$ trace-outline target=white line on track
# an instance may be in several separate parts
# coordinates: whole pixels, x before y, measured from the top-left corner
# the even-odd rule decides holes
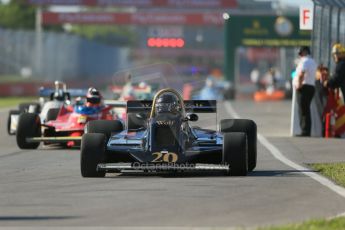
[[[283,155],[280,150],[276,147],[270,142],[262,135],[258,132],[258,139],[261,144],[277,159],[286,165],[313,179],[318,182],[322,185],[326,187],[335,192],[341,196],[345,198],[345,188],[342,187],[336,184],[332,181],[320,175],[315,172],[311,172],[309,168],[304,167],[290,160]],[[240,118],[239,114],[235,111],[230,103],[231,102],[225,102],[225,108],[230,115],[234,118]]]

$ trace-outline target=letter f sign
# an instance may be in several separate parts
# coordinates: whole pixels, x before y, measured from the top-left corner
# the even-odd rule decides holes
[[[313,28],[313,6],[300,6],[300,20],[299,18],[300,24],[300,29],[303,30],[312,30]]]
[[[303,22],[304,26],[306,23],[310,18],[309,13],[310,15],[310,10],[308,9],[304,9],[303,12]]]

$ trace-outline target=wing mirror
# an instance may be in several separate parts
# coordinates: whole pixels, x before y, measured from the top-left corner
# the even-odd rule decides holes
[[[136,113],[136,118],[137,118],[141,120],[146,120],[147,118],[147,114],[145,113]]]
[[[191,113],[192,114],[187,114],[186,119],[186,121],[192,121],[193,122],[198,121],[199,118],[197,114]]]

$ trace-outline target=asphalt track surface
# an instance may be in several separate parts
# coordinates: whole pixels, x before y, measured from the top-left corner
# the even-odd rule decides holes
[[[7,112],[2,110],[0,116],[0,227],[18,226],[34,227],[45,226],[90,227],[94,226],[143,227],[252,227],[297,222],[313,218],[336,216],[345,212],[345,198],[308,176],[306,170],[297,170],[276,159],[269,150],[259,143],[258,148],[258,167],[246,177],[227,177],[217,174],[146,174],[140,173],[108,174],[106,178],[82,178],[80,174],[79,161],[79,150],[67,150],[40,146],[38,150],[19,150],[13,136],[8,136],[5,131]],[[324,140],[313,138],[289,138],[289,128],[290,102],[265,103],[257,104],[247,101],[231,102],[232,107],[241,117],[254,119],[258,125],[258,131],[287,158],[301,165],[307,163],[329,161],[341,161],[344,157],[345,144],[343,140]],[[219,104],[219,119],[233,116],[224,104]],[[203,124],[210,127],[215,123],[215,119],[204,119]]]

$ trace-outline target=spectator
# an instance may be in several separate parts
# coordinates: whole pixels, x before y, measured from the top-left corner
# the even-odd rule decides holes
[[[260,77],[260,71],[256,68],[255,68],[251,71],[250,75],[251,81],[256,85],[257,91],[259,91],[263,89],[264,87],[260,81],[261,80]]]
[[[342,44],[338,43],[333,46],[332,51],[333,60],[335,61],[336,65],[334,73],[333,73],[331,78],[327,81],[327,79],[324,83],[324,87],[325,86],[332,89],[339,88],[340,88],[344,99],[345,95],[345,48]]]
[[[327,100],[328,93],[328,89],[325,87],[324,86],[324,82],[328,80],[329,72],[328,68],[323,66],[322,64],[318,66],[316,74],[315,87],[315,94],[316,102],[318,105],[318,109],[321,115],[323,111],[323,108],[325,107]]]
[[[315,126],[322,126],[318,129],[319,131],[319,136],[323,136],[325,132],[324,128],[325,128],[324,120],[322,116],[326,105],[327,104],[328,90],[323,84],[328,78],[329,73],[328,72],[328,68],[323,66],[322,64],[318,66],[316,74],[315,87],[315,93],[314,98],[312,103],[314,102],[315,111],[314,112],[314,116],[312,116],[312,119],[316,119],[312,121],[313,125],[315,131]]]
[[[293,84],[296,90],[296,95],[298,107],[299,115],[300,122],[301,134],[296,136],[311,136],[311,115],[310,108],[311,102],[313,98],[315,90],[315,81],[316,71],[317,67],[315,61],[311,58],[310,54],[310,50],[308,46],[304,46],[300,48],[298,53],[300,57],[300,60],[297,66],[296,71],[296,76],[294,79]]]

